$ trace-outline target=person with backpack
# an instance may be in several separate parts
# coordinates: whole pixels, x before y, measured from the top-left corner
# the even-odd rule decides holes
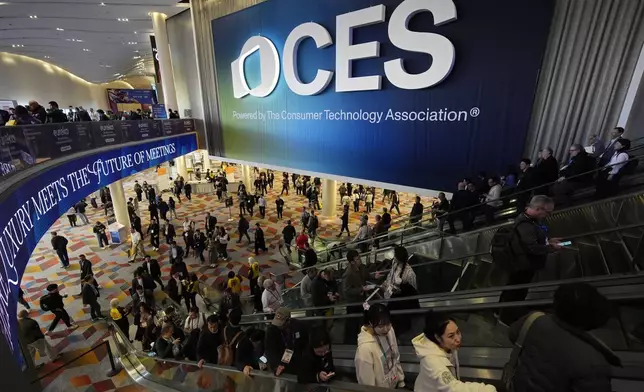
[[[492,238],[490,249],[494,265],[504,270],[507,276],[506,285],[518,285],[531,283],[537,271],[544,268],[546,263],[548,254],[552,253],[561,248],[559,239],[547,238],[547,228],[542,225],[542,221],[551,214],[554,208],[554,203],[552,199],[543,195],[537,195],[532,198],[525,211],[517,217],[513,225],[499,228]],[[522,301],[527,297],[528,289],[516,289],[512,290],[503,290],[498,302],[509,302]],[[508,325],[519,317],[513,309],[506,309],[501,312],[499,320]]]
[[[368,224],[368,220],[368,216],[364,215],[367,219],[367,220],[362,220],[357,234],[353,241],[355,243],[357,243],[358,248],[362,254],[368,252],[370,243],[369,239],[373,236],[373,232],[372,228]]]
[[[312,241],[315,241],[316,235],[317,230],[319,226],[319,222],[318,218],[315,214],[315,210],[313,208],[308,219],[308,234]]]
[[[557,392],[577,391],[600,392],[609,392],[613,390],[611,383],[612,367],[621,367],[621,359],[589,331],[603,328],[611,317],[610,305],[607,299],[593,287],[586,283],[570,283],[559,286],[554,295],[554,315],[535,312],[525,316],[510,327],[509,338],[515,344],[509,361],[504,370],[503,380],[508,392],[538,392],[542,391]]]
[[[447,315],[431,311],[426,315],[424,331],[412,340],[412,344],[420,361],[420,370],[414,385],[414,392],[496,392],[495,386],[480,383],[460,381],[460,373],[458,357],[458,350],[461,345],[461,333],[454,319]]]
[[[40,306],[43,311],[53,313],[55,317],[46,334],[47,335],[53,331],[61,320],[65,323],[68,328],[74,329],[78,327],[78,325],[74,324],[64,307],[63,299],[68,297],[68,295],[60,295],[58,285],[52,283],[47,286],[47,293],[40,300]]]
[[[236,243],[241,243],[244,236],[248,239],[250,245],[251,241],[249,234],[248,235],[249,224],[248,220],[245,219],[243,215],[240,214],[238,224],[239,239]]]
[[[597,180],[595,197],[598,199],[615,196],[619,191],[619,182],[622,176],[626,174],[630,174],[638,164],[637,160],[629,161],[630,157],[627,151],[630,149],[631,143],[629,139],[620,138],[613,144],[614,152],[608,163],[598,175]]]
[[[233,308],[228,315],[228,324],[223,328],[222,335],[222,343],[217,350],[217,364],[221,366],[234,366],[241,370],[247,365],[243,360],[241,353],[252,349],[252,344],[240,326],[242,312],[240,308]]]

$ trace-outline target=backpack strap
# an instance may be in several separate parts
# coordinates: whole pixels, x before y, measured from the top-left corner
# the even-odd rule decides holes
[[[515,347],[513,348],[508,364],[511,364],[512,367],[515,367],[519,357],[522,351],[525,340],[528,333],[531,327],[536,320],[541,317],[546,315],[542,312],[534,312],[525,320],[520,330],[519,335],[517,339],[514,344]]]
[[[243,331],[241,329],[233,338],[230,343],[230,346],[236,345],[238,342],[238,340],[237,340],[243,333]]]

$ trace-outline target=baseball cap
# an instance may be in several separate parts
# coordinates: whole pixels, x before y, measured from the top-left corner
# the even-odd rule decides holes
[[[281,307],[275,312],[275,316],[273,320],[272,321],[272,325],[279,327],[283,326],[291,317],[291,310],[287,308]]]

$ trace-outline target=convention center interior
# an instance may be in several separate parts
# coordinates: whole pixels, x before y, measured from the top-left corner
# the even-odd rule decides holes
[[[42,392],[309,392],[386,392],[393,389],[426,392],[644,392],[644,0],[105,0],[0,0],[0,391]]]

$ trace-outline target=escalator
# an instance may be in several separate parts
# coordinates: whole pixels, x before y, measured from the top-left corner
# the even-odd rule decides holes
[[[215,390],[254,391],[271,391],[282,390],[301,391],[317,389],[318,385],[297,385],[294,375],[283,375],[278,378],[266,372],[254,371],[251,379],[234,368],[208,365],[199,370],[195,362],[158,359],[135,349],[118,328],[112,328],[111,343],[124,368],[135,382],[148,389],[158,391],[211,391]],[[499,386],[503,366],[508,360],[512,346],[507,336],[507,327],[496,322],[493,314],[503,308],[514,308],[526,313],[533,310],[550,311],[553,300],[545,293],[541,298],[534,298],[521,302],[505,304],[478,302],[475,296],[462,303],[455,303],[451,300],[437,301],[432,307],[435,312],[448,312],[456,321],[463,335],[463,346],[459,352],[461,376],[464,380],[483,382]],[[611,348],[622,359],[623,367],[613,369],[613,390],[617,392],[632,392],[644,390],[644,345],[633,339],[631,332],[644,324],[644,279],[631,279],[630,284],[599,286],[599,290],[609,299],[613,308],[613,316],[605,327],[592,332]],[[350,319],[357,320],[361,314],[337,314],[331,317],[306,317],[297,319],[309,328],[318,327],[321,322],[333,321],[331,332],[333,342],[332,349],[338,380],[319,388],[325,389],[364,392],[375,389],[355,384],[354,356],[356,351],[355,344],[347,344],[343,332],[345,322]],[[411,338],[421,332],[426,309],[393,311],[393,315],[400,315],[412,319],[412,330],[404,334],[398,334],[402,365],[405,372],[407,385],[412,386],[419,371],[419,363],[410,344]],[[244,324],[263,329],[267,322],[262,320]]]
[[[593,276],[628,274],[641,270],[644,264],[644,195],[638,193],[601,201],[560,211],[547,218],[546,224],[550,229],[549,236],[562,238],[571,241],[572,245],[564,248],[550,258],[544,270],[540,272],[537,281],[559,280]],[[490,242],[497,229],[512,222],[502,224],[457,235],[445,235],[420,229],[414,235],[406,234],[402,243],[414,257],[409,261],[416,273],[420,294],[430,294],[498,286],[504,282],[504,273],[493,265],[489,250]],[[383,247],[363,255],[363,260],[371,273],[378,269],[386,273],[387,260],[393,259],[393,245],[401,243],[399,238],[381,242]],[[285,305],[293,309],[305,307],[300,296],[299,286],[295,286],[283,293]],[[345,258],[317,265],[318,269],[329,268],[336,270],[336,278],[340,279],[347,264]],[[284,278],[299,282],[306,270],[290,271]],[[380,283],[374,276],[373,283]]]

